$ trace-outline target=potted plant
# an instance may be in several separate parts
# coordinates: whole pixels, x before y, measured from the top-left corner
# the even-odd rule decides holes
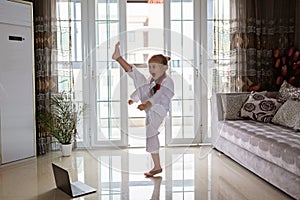
[[[74,134],[76,130],[76,125],[80,118],[80,116],[84,109],[84,107],[80,108],[76,108],[75,104],[72,101],[69,94],[64,91],[54,95],[50,99],[50,105],[49,109],[44,109],[40,111],[39,116],[40,124],[43,129],[50,133],[50,135],[57,139],[60,144],[61,144],[61,148],[63,156],[67,156],[71,155],[72,145],[74,138]]]

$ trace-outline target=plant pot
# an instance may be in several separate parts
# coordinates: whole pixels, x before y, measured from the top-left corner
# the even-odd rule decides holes
[[[70,156],[72,151],[72,144],[61,144],[62,157],[63,156]]]

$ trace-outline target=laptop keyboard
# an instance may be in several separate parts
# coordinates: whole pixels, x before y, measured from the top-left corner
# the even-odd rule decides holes
[[[71,185],[72,193],[75,194],[80,194],[85,193],[85,191],[76,186],[72,184]]]

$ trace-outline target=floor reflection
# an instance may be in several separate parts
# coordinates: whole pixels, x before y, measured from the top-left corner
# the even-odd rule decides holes
[[[153,188],[152,197],[151,195],[151,200],[159,200],[160,198],[160,189],[162,181],[162,177],[160,176],[156,176],[158,177],[152,177],[148,178],[151,179],[153,183],[154,187]]]
[[[116,150],[112,149],[98,150],[74,150],[71,157],[61,157],[60,152],[52,152],[44,156],[41,156],[36,159],[6,166],[0,167],[0,199],[16,200],[21,199],[37,199],[41,200],[46,199],[71,199],[69,196],[55,188],[55,184],[51,166],[52,161],[68,170],[72,181],[81,181],[97,189],[96,193],[77,198],[81,200],[96,199],[100,200],[113,199],[128,199],[132,200],[155,199],[165,200],[196,199],[212,200],[219,199],[225,200],[246,199],[282,200],[291,198],[223,155],[208,147],[203,146],[186,148],[182,147],[166,148],[161,149],[161,160],[164,171],[156,177],[150,178],[143,177],[144,172],[152,168],[152,163],[150,155],[146,153],[144,149],[130,149]]]

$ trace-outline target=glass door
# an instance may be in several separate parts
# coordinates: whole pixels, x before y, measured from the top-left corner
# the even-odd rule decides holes
[[[72,42],[71,49],[78,62],[73,63],[73,72],[74,80],[70,79],[70,82],[74,81],[75,99],[80,104],[87,103],[88,109],[79,125],[78,142],[78,147],[121,146],[145,147],[145,113],[136,109],[137,104],[128,106],[127,101],[131,93],[134,89],[132,81],[116,62],[111,59],[111,55],[114,49],[114,45],[117,41],[121,41],[121,51],[129,63],[135,64],[145,75],[149,75],[147,63],[148,59],[154,54],[162,53],[171,57],[168,73],[175,82],[175,95],[172,101],[171,110],[160,130],[160,141],[162,146],[169,145],[187,145],[200,143],[202,137],[201,133],[202,121],[200,113],[201,102],[200,95],[201,89],[200,78],[201,80],[199,56],[200,56],[198,42],[200,41],[195,39],[199,33],[195,28],[198,23],[195,19],[194,9],[197,3],[192,0],[167,0],[159,4],[150,4],[146,1],[137,3],[136,1],[129,2],[117,0],[90,0],[84,1],[74,0],[71,9],[71,16],[75,16],[73,21],[66,19],[66,23],[71,24],[71,34]],[[64,10],[69,10],[70,4],[68,4]],[[66,1],[60,4],[67,5]],[[64,13],[62,8],[59,13]]]
[[[146,2],[128,2],[126,5],[126,33],[127,49],[126,54],[128,62],[136,65],[141,72],[147,77],[150,76],[147,63],[151,56],[155,54],[164,54],[164,39],[163,35],[164,13],[164,4],[150,4]],[[139,103],[135,103],[132,105],[128,106],[128,143],[130,147],[141,147],[145,146],[146,139],[145,126],[145,112],[137,109]],[[128,100],[130,95],[134,90],[134,85],[132,79],[128,78],[127,98]],[[161,127],[159,137],[161,145],[165,145],[165,131],[164,126]]]
[[[90,87],[91,91],[94,95],[90,102],[95,105],[95,110],[94,117],[92,120],[92,146],[127,146],[127,123],[124,119],[127,114],[126,109],[121,109],[126,107],[126,99],[123,98],[126,94],[124,90],[126,79],[122,78],[122,73],[118,64],[112,61],[111,56],[114,45],[119,39],[120,27],[120,23],[125,23],[121,21],[120,10],[122,2],[115,0],[108,1],[106,0],[96,0],[94,4],[95,15],[89,19],[95,19],[93,24],[96,26],[90,28],[94,28],[93,32],[95,33],[94,41],[91,40],[90,46],[93,47],[91,55],[92,69],[91,80],[92,78],[92,84]]]
[[[166,47],[171,54],[171,65],[170,72],[175,84],[175,95],[172,102],[172,115],[169,121],[167,135],[167,145],[185,144],[187,145],[201,143],[201,125],[202,123],[200,114],[200,103],[201,101],[199,97],[200,87],[200,82],[199,65],[197,65],[197,60],[199,59],[200,55],[194,53],[195,49],[199,47],[195,37],[196,35],[194,29],[195,22],[194,7],[195,2],[192,0],[171,0],[169,5],[165,5],[165,15],[168,19],[164,22],[169,26],[165,28]]]
[[[164,3],[150,4],[146,2],[142,3],[127,3],[126,7],[127,19],[126,28],[127,38],[127,49],[126,53],[129,63],[136,63],[139,69],[148,76],[147,61],[152,55],[161,53],[171,57],[170,67],[168,73],[175,82],[175,95],[172,102],[172,109],[165,121],[165,125],[161,127],[159,136],[161,145],[187,145],[199,143],[201,138],[200,131],[201,121],[199,117],[200,101],[197,97],[199,92],[199,79],[198,66],[195,64],[197,59],[194,53],[195,48],[194,31],[194,2],[191,0],[183,0],[181,1],[175,0],[173,1],[165,1]],[[137,105],[128,107],[128,141],[130,146],[145,146],[145,127],[144,129],[145,114],[136,109]],[[129,79],[128,94],[133,91],[133,81]]]

